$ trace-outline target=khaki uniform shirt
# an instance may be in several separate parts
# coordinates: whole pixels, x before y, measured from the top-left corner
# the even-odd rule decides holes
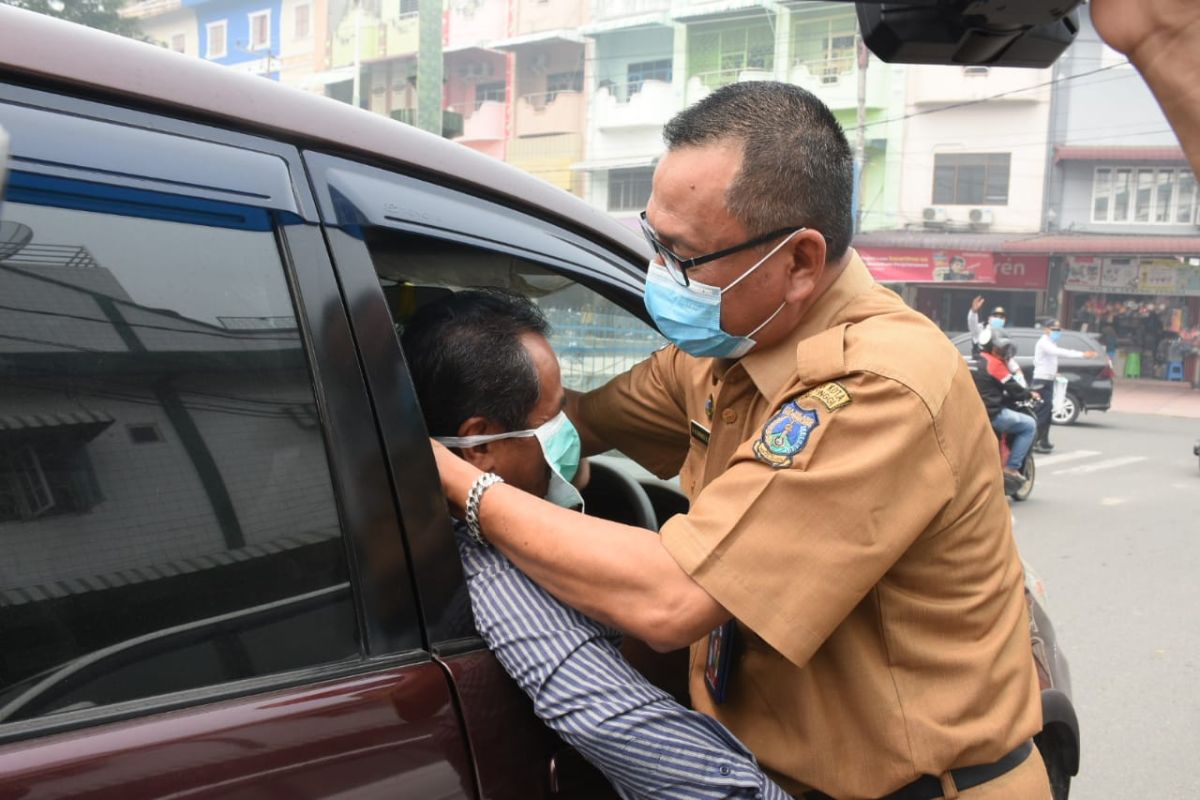
[[[724,723],[755,753],[763,767],[790,793],[817,789],[837,798],[877,798],[927,774],[996,761],[1041,728],[1040,702],[1020,565],[1003,490],[996,440],[964,360],[940,330],[873,280],[855,253],[848,265],[787,340],[734,361],[689,356],[671,345],[582,399],[581,414],[591,429],[662,478],[678,474],[692,510],[667,520],[660,533],[672,557],[737,620],[740,641],[724,702],[716,705],[703,682],[707,640],[692,645],[690,688],[693,705]]]

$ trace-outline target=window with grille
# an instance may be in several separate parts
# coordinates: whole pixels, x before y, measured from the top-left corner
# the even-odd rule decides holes
[[[1096,168],[1093,179],[1091,221],[1095,223],[1108,223],[1176,225],[1187,225],[1196,223],[1198,201],[1195,175],[1188,169],[1153,167],[1115,166]]]
[[[634,168],[610,170],[608,176],[608,202],[607,207],[609,211],[634,211],[644,209],[650,197],[653,174],[653,167]]]
[[[689,36],[688,53],[689,78],[698,77],[706,86],[713,88],[738,81],[743,70],[770,71],[774,69],[774,51],[775,37],[769,18],[764,16],[762,21],[736,27],[722,26],[698,26],[694,35]]]
[[[1010,179],[1011,155],[1007,153],[986,154],[936,154],[933,187],[933,203],[951,205],[1007,205]]]
[[[634,94],[641,91],[644,81],[653,80],[671,84],[673,73],[671,59],[663,59],[652,61],[630,63],[627,68],[627,96]]]
[[[855,12],[851,9],[846,12],[815,19],[801,21],[794,27],[792,45],[793,63],[798,66],[804,66],[810,74],[818,77],[824,82],[833,83],[838,81],[840,76],[854,72],[857,61],[857,22]]]

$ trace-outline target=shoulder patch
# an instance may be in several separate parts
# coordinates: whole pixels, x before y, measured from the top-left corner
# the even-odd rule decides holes
[[[812,389],[802,395],[802,399],[810,398],[819,401],[831,412],[850,404],[853,399],[844,386],[836,382],[827,382]]]
[[[818,411],[800,406],[797,400],[793,400],[786,404],[774,415],[765,424],[760,437],[753,445],[753,451],[756,458],[778,469],[790,467],[794,457],[805,448],[812,432],[820,423]]]

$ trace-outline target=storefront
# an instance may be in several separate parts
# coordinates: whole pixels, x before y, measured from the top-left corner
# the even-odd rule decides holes
[[[896,290],[906,301],[949,333],[966,330],[968,311],[975,296],[984,296],[984,314],[997,306],[1005,307],[1010,325],[1031,327],[1043,314],[1050,262],[1048,256],[965,250],[858,246],[858,251],[876,280]]]
[[[1200,259],[1151,258],[1123,255],[1119,256],[1071,256],[1066,259],[1067,272],[1064,287],[1064,316],[1071,326],[1095,333],[1114,356],[1114,367],[1119,376],[1134,378],[1180,379],[1195,383],[1199,381],[1200,359]]]

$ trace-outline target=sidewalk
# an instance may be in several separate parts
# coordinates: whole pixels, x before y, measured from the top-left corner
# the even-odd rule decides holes
[[[1124,413],[1161,415],[1194,418],[1200,418],[1200,390],[1193,389],[1187,383],[1140,379],[1141,380],[1116,379],[1111,411]]]

